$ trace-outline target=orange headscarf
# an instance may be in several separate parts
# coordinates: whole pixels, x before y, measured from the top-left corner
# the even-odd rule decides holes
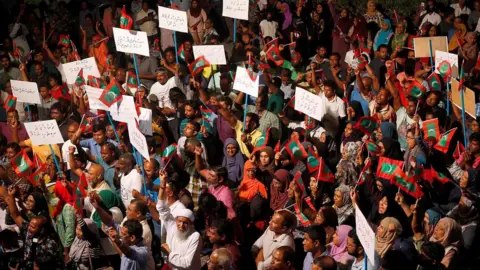
[[[259,193],[263,198],[267,199],[268,195],[267,196],[267,191],[264,184],[259,181],[258,179],[254,178],[249,178],[247,172],[248,170],[257,167],[250,161],[252,160],[247,160],[244,167],[244,171],[243,178],[241,182],[238,191],[239,189],[239,198],[242,200],[250,202],[257,193]]]

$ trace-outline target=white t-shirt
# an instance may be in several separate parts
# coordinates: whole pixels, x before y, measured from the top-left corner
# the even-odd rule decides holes
[[[437,26],[441,21],[441,17],[438,13],[434,12],[433,13],[427,14],[423,19],[420,25],[422,25],[427,21],[431,23],[432,24]],[[422,12],[422,15],[426,13],[424,12]]]
[[[132,194],[133,188],[141,193],[142,191],[142,178],[135,168],[128,173],[129,174],[124,174],[122,173],[120,177],[121,193],[122,200],[126,209],[128,207],[130,203],[133,198]]]
[[[151,88],[150,91],[149,97],[153,95],[155,95],[158,99],[160,109],[161,108],[167,107],[169,108],[173,108],[173,105],[169,97],[169,92],[171,88],[175,87],[179,87],[180,83],[177,77],[175,76],[171,78],[163,85],[158,82],[154,83]],[[173,120],[174,118],[167,117],[167,120]]]
[[[471,12],[471,10],[465,5],[463,9],[462,9],[458,3],[454,3],[456,4],[452,4],[449,6],[455,10],[455,17],[459,17],[459,16],[464,14],[469,15]]]
[[[278,23],[276,21],[272,21],[262,20],[259,25],[260,25],[261,33],[262,33],[264,37],[270,36],[273,39],[277,38],[276,37],[276,32],[278,27]]]
[[[62,147],[61,149],[63,161],[65,162],[68,170],[70,170],[71,169],[69,161],[69,148],[70,146],[74,146],[75,147],[75,151],[74,154],[78,154],[78,150],[77,150],[75,145],[70,142],[72,141],[68,140],[62,145]],[[84,151],[88,153],[90,149],[82,147]]]
[[[147,21],[140,25],[139,26],[140,30],[146,32],[148,37],[149,36],[156,35],[158,32],[156,23],[158,20],[158,18],[155,11],[151,9],[149,9],[146,13],[142,8],[136,15],[135,22],[137,22],[142,19],[148,16],[149,13],[153,13],[154,20],[152,21]]]
[[[323,92],[322,91],[319,95],[324,99],[325,108],[325,112],[331,116],[335,118],[342,118],[346,116],[345,107],[345,102],[337,96],[336,95],[332,101],[328,100],[325,96]]]

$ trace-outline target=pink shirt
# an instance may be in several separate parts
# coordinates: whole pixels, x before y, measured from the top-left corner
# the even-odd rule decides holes
[[[215,196],[218,201],[222,201],[224,203],[227,208],[228,219],[230,220],[236,217],[236,214],[233,208],[233,194],[231,190],[225,185],[220,185],[216,187],[210,186],[209,186],[208,190],[211,194]]]

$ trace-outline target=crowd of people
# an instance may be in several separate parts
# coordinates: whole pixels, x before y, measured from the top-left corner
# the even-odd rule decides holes
[[[478,40],[480,29],[480,0],[444,4],[433,0],[422,2],[414,15],[385,10],[373,0],[341,8],[335,0],[317,1],[249,1],[249,21],[222,17],[222,0],[112,1],[95,6],[88,1],[52,0],[3,2],[7,25],[0,49],[0,246],[0,269],[278,269],[282,270],[379,269],[476,269],[479,259],[480,121],[453,97],[465,90],[480,92],[480,64]],[[149,158],[145,158],[131,143],[127,123],[113,120],[109,111],[91,108],[85,85],[101,89],[117,87],[122,95],[133,97],[137,111],[151,111],[151,117],[139,119],[147,141]],[[113,28],[131,24],[131,29],[147,33],[151,56],[122,53],[116,49]],[[458,55],[456,63],[435,63],[435,57],[416,58],[415,38],[446,37],[449,54]],[[34,145],[24,124],[54,119],[65,143]],[[188,34],[159,28],[157,5],[187,12]],[[68,84],[62,65],[93,56],[101,76],[82,79],[82,73],[74,84]],[[305,90],[320,97],[324,113],[320,120],[294,109],[296,92]],[[224,44],[227,65],[198,64],[192,46]],[[11,80],[36,82],[41,104],[15,100]],[[257,98],[234,89],[236,67],[243,67],[259,82]],[[111,108],[122,104],[118,98]]]

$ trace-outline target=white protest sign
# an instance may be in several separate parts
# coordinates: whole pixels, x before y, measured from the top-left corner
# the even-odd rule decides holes
[[[253,80],[252,79],[245,68],[241,67],[238,66],[236,71],[234,85],[233,84],[233,89],[240,91],[251,96],[258,97],[259,78],[258,74],[255,74],[256,78],[257,79]]]
[[[188,27],[187,16],[186,12],[169,8],[158,6],[158,11],[159,27],[162,28],[180,32],[188,33]]]
[[[296,87],[295,96],[295,104],[294,109],[303,113],[319,121],[321,121],[325,113],[325,103],[323,98],[308,91],[298,87]]]
[[[458,56],[459,55],[450,53],[437,50],[436,52],[435,50],[435,71],[438,75],[439,73],[438,68],[439,64],[443,61],[447,61],[450,65],[452,69],[452,71],[451,76],[455,78],[459,76]]]
[[[248,20],[249,4],[249,0],[224,0],[223,5],[222,16],[227,17],[244,20]]]
[[[149,49],[148,38],[146,32],[140,31],[128,30],[114,27],[113,30],[114,38],[117,51],[127,53],[131,53],[143,55],[148,57],[150,56]]]
[[[11,83],[12,93],[17,99],[18,102],[23,102],[30,103],[41,104],[41,102],[39,93],[37,83],[33,82],[29,82],[13,80],[10,80]]]
[[[375,233],[369,225],[366,219],[360,209],[355,204],[355,216],[356,232],[359,239],[368,258],[368,259],[372,266],[375,266]]]
[[[92,87],[85,84],[85,88],[88,99],[88,101],[90,109],[95,110],[103,110],[107,111],[110,109],[106,105],[99,100],[100,97],[103,92],[103,89],[99,88]]]
[[[99,78],[100,77],[100,73],[96,64],[94,57],[84,59],[68,63],[61,65],[60,73],[63,69],[64,76],[68,84],[74,84],[78,74],[83,67],[83,76],[86,81],[89,75]]]
[[[193,46],[193,51],[195,59],[196,59],[201,56],[204,56],[207,61],[211,64],[225,65],[226,63],[226,59],[224,45],[201,45],[199,46]]]
[[[152,128],[152,110],[144,108],[140,108],[141,112],[139,118],[139,126],[142,133],[149,136],[152,136],[153,133]]]
[[[59,144],[64,143],[64,141],[59,129],[57,122],[54,120],[46,120],[48,121],[28,122],[24,123],[24,125],[30,138],[33,145]]]
[[[134,98],[131,96],[123,95],[121,103],[120,102],[118,106],[118,103],[114,104],[110,107],[110,113],[113,120],[121,122],[127,123],[132,119],[138,119],[138,117],[135,106]]]
[[[150,160],[150,159],[147,142],[145,137],[139,129],[137,123],[138,122],[134,119],[130,119],[128,123],[127,122],[130,142],[132,145],[145,159]]]

